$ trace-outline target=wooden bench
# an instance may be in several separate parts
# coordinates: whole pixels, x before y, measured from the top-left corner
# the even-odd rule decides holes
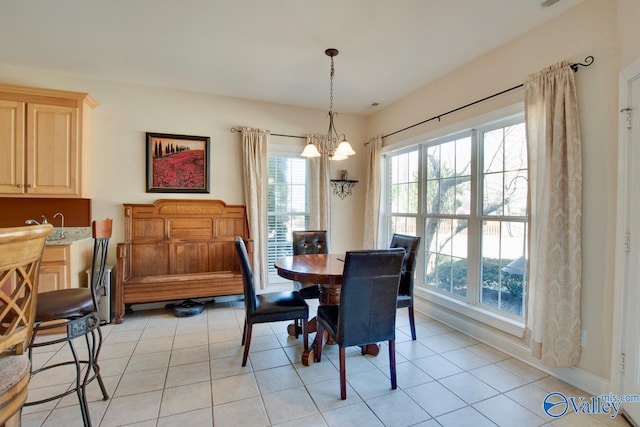
[[[234,245],[235,236],[242,236],[247,243],[248,252],[252,253],[252,245],[249,236],[245,207],[240,205],[228,205],[220,200],[185,200],[161,199],[152,204],[124,204],[125,231],[124,242],[117,244],[116,288],[115,293],[115,323],[122,323],[126,307],[129,311],[132,304],[147,303],[243,294],[242,276]]]

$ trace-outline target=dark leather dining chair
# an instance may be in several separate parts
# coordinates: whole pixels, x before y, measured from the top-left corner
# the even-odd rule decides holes
[[[328,236],[326,230],[298,230],[292,232],[292,245],[293,255],[318,254],[328,254]],[[319,284],[310,283],[312,284],[295,281],[293,283],[294,290],[298,291],[304,299],[318,299],[320,295]],[[295,330],[290,330],[289,333],[297,337],[301,330],[301,326],[299,322],[294,323]],[[314,330],[314,324],[312,320],[311,332]]]
[[[308,350],[308,318],[309,308],[307,304],[297,291],[288,291],[256,294],[254,284],[253,274],[245,244],[241,237],[235,237],[235,245],[241,267],[243,280],[245,309],[246,315],[243,330],[242,343],[245,347],[241,366],[246,366],[250,347],[253,324],[301,319],[302,323],[304,350]]]
[[[326,230],[303,230],[301,231],[292,231],[292,239],[293,255],[314,254],[328,254],[328,239]],[[294,280],[294,290],[299,291],[302,297],[306,299],[310,299],[319,298],[319,289],[317,284],[303,284]]]
[[[30,375],[30,362],[26,352],[34,324],[41,259],[46,238],[54,228],[49,223],[40,225],[5,228],[0,228],[0,426],[20,426],[22,408],[27,398]]]
[[[112,234],[112,219],[92,221],[92,233],[94,242],[89,287],[63,289],[40,293],[37,300],[34,332],[29,347],[29,357],[33,360],[34,349],[52,345],[68,344],[72,354],[69,360],[45,366],[32,371],[32,376],[48,370],[63,366],[71,365],[75,366],[75,382],[67,391],[35,401],[27,402],[25,406],[35,405],[55,400],[73,393],[77,394],[84,426],[91,426],[91,422],[85,387],[93,380],[97,380],[104,400],[110,399],[101,376],[98,361],[103,336],[100,327],[99,310],[101,298],[105,295],[105,272],[109,241]],[[80,357],[74,343],[75,338],[85,337],[86,357]],[[51,332],[56,332],[61,326],[64,330],[63,335],[57,334],[51,335]]]
[[[414,315],[414,294],[415,258],[420,242],[420,236],[411,236],[399,234],[394,234],[390,244],[390,248],[404,248],[405,252],[397,300],[397,308],[407,308],[409,317],[412,340],[416,340],[415,322]]]
[[[362,346],[388,340],[389,352],[390,376],[392,389],[397,389],[395,354],[396,301],[404,253],[403,248],[378,250],[350,251],[346,253],[339,305],[319,305],[317,316],[318,324],[315,354],[317,363],[321,360],[323,333],[326,330],[339,346],[340,377],[341,399],[346,399],[346,381],[345,348],[351,346]]]

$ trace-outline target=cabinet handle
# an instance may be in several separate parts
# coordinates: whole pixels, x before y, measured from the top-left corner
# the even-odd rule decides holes
[[[21,188],[24,186],[21,184],[17,184],[16,186],[17,188]]]
[[[34,187],[30,184],[27,184],[27,188],[32,188]]]

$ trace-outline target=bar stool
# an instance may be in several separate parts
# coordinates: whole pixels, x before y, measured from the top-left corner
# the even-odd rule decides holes
[[[54,400],[73,393],[77,393],[84,426],[91,426],[91,422],[86,395],[86,385],[97,379],[104,401],[109,397],[100,374],[98,358],[102,343],[102,333],[100,329],[99,308],[100,300],[105,294],[105,285],[104,278],[109,240],[112,233],[112,219],[92,221],[92,230],[94,244],[90,283],[88,288],[75,288],[58,290],[42,293],[38,297],[34,330],[29,349],[29,357],[32,358],[34,349],[66,342],[69,346],[73,360],[47,365],[32,372],[32,376],[44,371],[62,366],[75,365],[75,384],[68,390],[57,395],[26,403],[25,406],[35,405]],[[87,354],[85,359],[80,357],[74,343],[75,338],[85,337]],[[66,330],[64,335],[46,335],[47,331],[51,332],[63,326]]]

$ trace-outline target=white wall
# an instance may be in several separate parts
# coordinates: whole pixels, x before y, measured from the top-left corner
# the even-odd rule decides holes
[[[0,82],[90,93],[101,105],[94,112],[93,128],[92,169],[93,218],[113,217],[115,221],[113,242],[123,241],[123,203],[149,203],[160,198],[174,198],[197,199],[204,198],[221,199],[230,204],[244,204],[241,162],[241,134],[230,132],[230,128],[247,126],[269,129],[273,133],[300,135],[308,133],[326,133],[328,125],[327,112],[210,95],[101,81],[31,69],[22,69],[0,65]],[[151,132],[210,136],[210,194],[146,193],[145,156],[145,132]],[[331,197],[332,206],[331,217],[333,227],[332,249],[338,251],[361,247],[364,200],[364,189],[356,187],[353,196],[342,200],[335,196]],[[358,154],[345,161],[332,164],[332,177],[337,178],[340,169],[348,169],[353,180],[364,178],[364,118],[341,113],[336,122],[340,132],[346,133]],[[304,140],[272,136],[271,142],[304,145]],[[115,256],[115,245],[111,244],[111,258]]]
[[[620,59],[619,63],[620,71],[640,57],[640,31],[638,31],[638,18],[640,15],[640,1],[636,0],[618,0],[619,39],[620,53]]]
[[[582,4],[550,22],[495,50],[474,60],[443,78],[415,92],[369,118],[368,133],[388,133],[524,82],[526,76],[563,59],[581,63],[587,55],[595,56],[595,63],[589,68],[582,69],[576,74],[583,146],[583,254],[582,323],[588,339],[577,368],[604,379],[609,376],[612,319],[613,253],[615,222],[617,114],[617,75],[619,71],[617,13],[617,1],[585,0]],[[440,123],[432,122],[384,140],[384,146],[401,145],[403,140],[430,133],[459,121],[501,108],[523,100],[524,91],[520,89],[446,117]],[[638,22],[638,7],[634,18],[624,17],[629,22]]]

